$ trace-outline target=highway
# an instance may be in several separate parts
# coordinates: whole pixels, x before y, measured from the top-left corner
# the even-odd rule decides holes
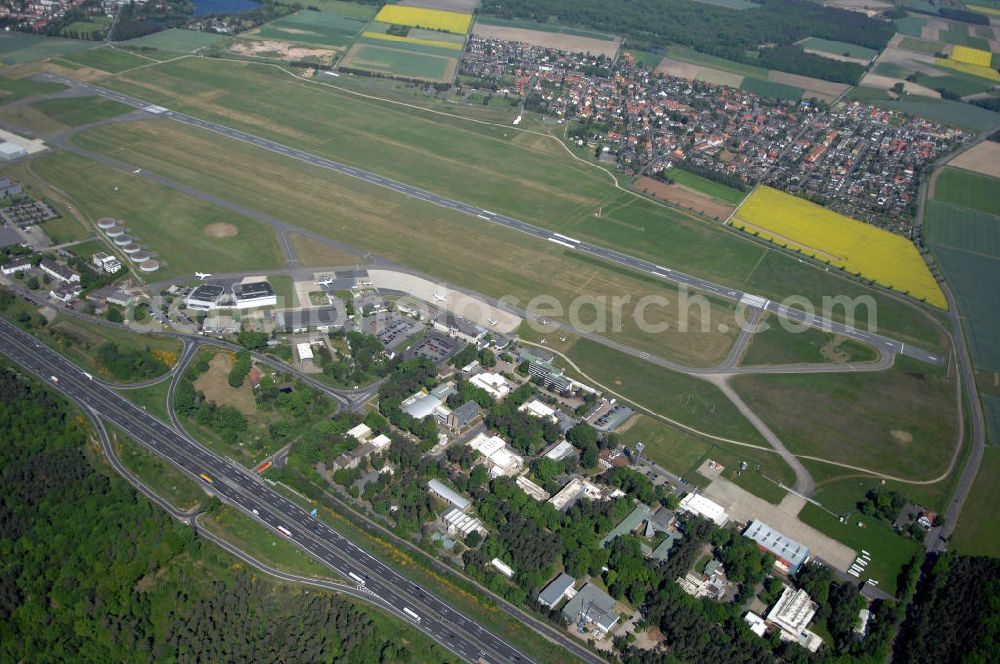
[[[725,286],[610,249],[572,238],[492,211],[459,201],[370,172],[229,127],[148,103],[140,99],[88,83],[49,73],[39,73],[33,79],[62,84],[88,93],[105,97],[152,114],[213,132],[321,168],[359,179],[413,198],[469,215],[571,250],[577,251],[727,300],[762,309],[795,322],[829,331],[872,345],[883,353],[900,354],[937,366],[944,366],[944,358],[927,351],[872,332],[865,331],[748,293]]]
[[[276,532],[286,529],[291,540],[346,580],[353,574],[365,581],[358,589],[371,594],[374,600],[431,637],[465,661],[476,662],[481,658],[490,663],[531,661],[525,654],[452,608],[427,590],[397,573],[290,500],[273,491],[249,470],[226,461],[175,430],[93,378],[57,353],[7,321],[0,318],[0,352],[49,383],[79,405],[121,429],[172,463],[193,479],[206,485],[223,501],[236,507]],[[565,636],[562,644],[581,660],[598,663],[602,660]],[[404,609],[411,611],[417,618],[410,616]]]

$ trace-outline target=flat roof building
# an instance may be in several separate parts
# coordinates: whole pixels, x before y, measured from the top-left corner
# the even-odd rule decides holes
[[[525,493],[534,499],[541,502],[547,500],[550,496],[549,492],[548,492],[538,485],[523,476],[518,476],[515,481],[518,487],[522,489]]]
[[[453,431],[458,432],[464,430],[470,426],[475,420],[481,416],[482,411],[480,406],[475,401],[468,401],[463,404],[454,410],[448,420],[448,425]]]
[[[297,353],[301,361],[314,359],[314,354],[310,344],[306,342],[296,344]]]
[[[524,459],[508,448],[506,442],[498,436],[490,436],[484,433],[480,433],[465,444],[481,454],[490,468],[491,475],[495,477],[503,475],[510,476],[517,474],[524,466]]]
[[[507,564],[502,561],[498,558],[495,558],[490,561],[490,564],[505,576],[509,578],[512,578],[514,574],[514,570]]]
[[[569,456],[574,453],[576,448],[566,440],[562,440],[545,453],[544,457],[552,460],[559,461]]]
[[[760,549],[775,556],[776,560],[776,565],[786,573],[792,574],[798,571],[801,566],[809,558],[809,550],[805,545],[786,537],[781,533],[759,520],[755,520],[744,530],[743,535],[754,541]]]
[[[572,623],[582,623],[591,627],[595,638],[600,641],[617,624],[619,617],[615,610],[615,601],[612,597],[592,583],[587,583],[565,606],[562,610],[562,616]]]
[[[277,300],[273,287],[268,281],[264,280],[233,285],[232,290],[235,303],[235,308],[241,309],[248,308],[270,306],[276,306]]]
[[[361,442],[368,440],[373,433],[370,427],[364,423],[360,423],[346,432],[346,435],[350,436]]]
[[[760,616],[752,611],[748,611],[744,618],[751,631],[759,637],[763,638],[765,636],[767,628],[765,620]]]
[[[559,511],[564,511],[573,505],[580,497],[595,500],[601,498],[601,490],[595,485],[590,482],[579,477],[575,477],[563,487],[563,489],[548,501]]]
[[[683,511],[706,518],[714,522],[717,526],[722,527],[728,520],[728,516],[722,506],[707,498],[697,493],[689,493],[680,501],[679,508]]]
[[[497,373],[482,373],[472,376],[469,380],[470,383],[486,391],[494,400],[499,401],[505,398],[511,391],[511,387],[505,378],[501,375]]]
[[[342,324],[342,318],[336,306],[282,311],[272,313],[272,319],[276,327],[280,331],[288,333],[301,333],[315,331],[323,333],[329,332],[331,328],[338,327]]]
[[[553,422],[556,422],[555,409],[549,406],[535,397],[521,405],[518,409],[519,412],[525,412],[535,417],[542,419],[547,419]]]
[[[561,573],[558,577],[548,584],[539,594],[537,598],[538,603],[545,607],[551,608],[558,604],[563,598],[570,594],[577,580],[566,573]]]
[[[462,496],[452,489],[448,487],[438,479],[431,479],[428,483],[429,490],[435,495],[444,500],[456,508],[463,511],[468,509],[471,504],[470,500]]]
[[[428,394],[421,394],[410,400],[408,398],[409,403],[402,407],[403,412],[409,415],[415,419],[423,419],[434,414],[436,409],[442,406],[443,402],[439,399]]]
[[[823,644],[819,636],[807,629],[817,610],[818,606],[811,599],[805,590],[794,590],[786,585],[783,592],[776,604],[767,615],[767,622],[778,628],[782,639],[788,641],[793,641],[814,652]]]
[[[225,288],[221,285],[209,283],[202,283],[189,294],[185,299],[185,303],[189,308],[207,310],[218,307],[218,304],[225,292]]]
[[[447,526],[448,533],[455,536],[463,538],[475,531],[482,533],[486,532],[485,528],[480,520],[465,513],[457,508],[452,507],[442,518]]]

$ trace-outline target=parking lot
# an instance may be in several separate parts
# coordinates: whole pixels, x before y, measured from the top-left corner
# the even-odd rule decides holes
[[[415,357],[424,357],[439,365],[459,350],[459,343],[452,339],[436,333],[431,333],[409,348],[406,354],[406,358]]]
[[[386,348],[392,348],[399,345],[416,334],[424,328],[423,324],[395,313],[381,313],[364,320],[363,327],[365,332],[376,336]]]

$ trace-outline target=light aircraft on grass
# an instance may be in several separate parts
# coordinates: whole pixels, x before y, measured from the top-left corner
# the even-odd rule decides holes
[[[207,273],[199,272],[196,271],[195,274],[196,278],[200,280],[204,280],[211,277],[212,275],[211,273]]]

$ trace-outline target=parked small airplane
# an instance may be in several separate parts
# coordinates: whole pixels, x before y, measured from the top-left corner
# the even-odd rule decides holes
[[[200,280],[204,280],[211,277],[213,275],[209,273],[197,272],[196,270],[195,274],[196,278]]]
[[[540,344],[544,345],[546,342],[546,338],[542,338],[540,341]]]
[[[331,285],[334,281],[334,277],[330,275],[323,275],[320,280],[315,282],[318,285],[323,286],[327,286]]]
[[[140,174],[142,169],[140,167],[132,172],[134,174]]]
[[[488,324],[491,326],[496,326],[498,323],[498,321],[493,319],[488,319]]]
[[[447,301],[447,296],[438,293],[434,293],[433,296],[437,301],[443,301],[441,302]]]

